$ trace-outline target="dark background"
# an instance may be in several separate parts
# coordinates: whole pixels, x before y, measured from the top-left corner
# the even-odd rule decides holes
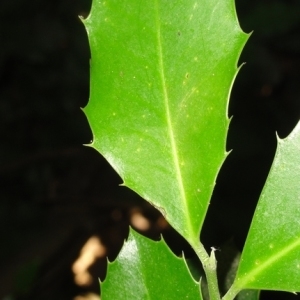
[[[81,144],[89,143],[92,137],[86,118],[80,108],[87,104],[89,92],[89,49],[86,33],[77,15],[87,16],[90,8],[90,0],[17,0],[0,2],[0,226],[0,300],[98,299],[87,293],[98,294],[99,290],[97,277],[104,278],[106,266],[106,256],[114,260],[128,232],[128,224],[133,225],[148,236],[158,239],[161,231],[176,254],[184,249],[189,257],[193,255],[190,249],[166,223],[156,211],[132,192],[118,186],[121,180],[97,152]],[[300,0],[262,1],[237,0],[236,4],[241,27],[247,32],[254,31],[243,52],[240,62],[247,62],[238,75],[232,94],[229,113],[234,116],[230,126],[227,149],[234,149],[222,168],[202,234],[204,245],[219,247],[231,238],[238,248],[242,249],[254,209],[274,155],[276,144],[275,130],[281,138],[288,135],[299,119],[300,111]],[[98,236],[106,252],[89,268],[94,280],[87,284],[75,284],[72,265],[79,255],[84,244],[91,236]],[[284,293],[265,293],[262,299],[295,299],[299,297]],[[148,221],[150,225],[147,231],[137,225]]]

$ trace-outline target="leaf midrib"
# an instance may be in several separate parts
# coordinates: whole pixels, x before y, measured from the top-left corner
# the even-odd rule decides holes
[[[182,199],[186,215],[185,217],[188,228],[188,234],[191,238],[191,233],[194,238],[194,232],[193,227],[190,221],[189,212],[186,193],[183,181],[183,177],[181,172],[178,153],[175,135],[172,124],[173,124],[171,115],[169,102],[170,102],[166,83],[166,79],[164,69],[163,51],[162,49],[161,34],[160,17],[158,0],[156,0],[155,3],[156,16],[157,40],[157,47],[159,63],[159,72],[163,90],[163,95],[165,108],[168,133],[171,145],[171,152],[175,168],[177,181],[179,185],[179,189],[181,198]]]

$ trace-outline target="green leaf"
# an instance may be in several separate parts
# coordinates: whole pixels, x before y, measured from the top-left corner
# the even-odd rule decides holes
[[[163,240],[159,242],[155,242],[138,234],[134,231],[130,230],[129,238],[125,243],[118,257],[113,263],[109,263],[107,277],[101,285],[102,292],[101,297],[102,300],[130,300],[137,299],[141,300],[148,299],[162,299],[166,300],[181,299],[202,299],[199,283],[194,280],[188,269],[184,259],[180,259],[173,254]]]
[[[84,22],[89,38],[91,50],[91,72],[90,101],[85,110],[94,135],[92,146],[103,155],[123,179],[125,185],[136,192],[159,209],[173,227],[192,244],[198,243],[199,233],[203,223],[218,172],[226,156],[225,146],[229,120],[227,116],[228,97],[237,69],[236,65],[241,50],[248,36],[242,32],[237,21],[233,0],[150,0],[143,1],[137,0],[94,0],[90,16]]]
[[[299,162],[300,154],[300,121],[291,134],[283,140],[278,138],[278,145],[274,161],[265,185],[259,200],[243,252],[234,288],[264,289],[288,291],[292,292],[296,291],[300,291],[300,166]]]

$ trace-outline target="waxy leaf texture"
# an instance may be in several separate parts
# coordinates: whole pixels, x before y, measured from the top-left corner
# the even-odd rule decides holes
[[[155,242],[131,230],[129,236],[117,258],[113,263],[109,263],[108,272],[109,275],[101,285],[101,300],[122,300],[145,299],[162,299],[166,300],[181,299],[202,300],[200,289],[200,284],[195,281],[190,273],[184,260],[175,256],[169,249],[163,240]]]
[[[283,139],[278,138],[278,144],[275,158],[268,177],[258,203],[252,223],[242,255],[240,264],[234,286],[240,288],[280,290],[300,292],[300,165],[299,161],[300,155],[300,121],[293,131],[287,138]]]
[[[248,37],[242,32],[237,21],[233,0],[220,1],[216,0],[145,0],[94,0],[90,15],[84,22],[87,31],[91,49],[91,70],[90,101],[84,110],[91,126],[94,138],[91,145],[102,154],[123,179],[124,185],[133,190],[156,207],[176,230],[192,244],[198,243],[199,235],[207,210],[218,172],[227,154],[225,146],[229,120],[227,116],[228,99],[237,70],[238,57]]]

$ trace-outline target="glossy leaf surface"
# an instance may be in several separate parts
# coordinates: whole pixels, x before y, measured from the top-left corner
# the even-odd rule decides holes
[[[202,299],[199,284],[195,281],[190,273],[184,260],[175,256],[169,249],[164,241],[155,242],[131,230],[128,240],[125,243],[118,257],[113,263],[109,263],[107,277],[101,285],[102,294],[101,295],[101,300],[115,300],[154,299],[152,300],[161,299],[167,300],[180,299],[188,299],[195,300]]]
[[[228,99],[233,80],[237,72],[237,60],[247,37],[241,30],[237,21],[233,0],[180,0],[176,1],[162,0],[94,0],[90,16],[84,22],[88,34],[91,50],[91,72],[90,101],[85,110],[94,135],[92,146],[102,154],[124,180],[124,185],[136,192],[159,209],[174,228],[189,241],[197,242],[218,172],[226,156],[225,145],[229,120],[227,116]]]
[[[300,122],[289,136],[283,140],[278,138],[278,144],[275,158],[264,188],[260,197],[252,223],[244,248],[236,279],[235,286],[241,288],[278,290],[287,291],[300,291]]]

